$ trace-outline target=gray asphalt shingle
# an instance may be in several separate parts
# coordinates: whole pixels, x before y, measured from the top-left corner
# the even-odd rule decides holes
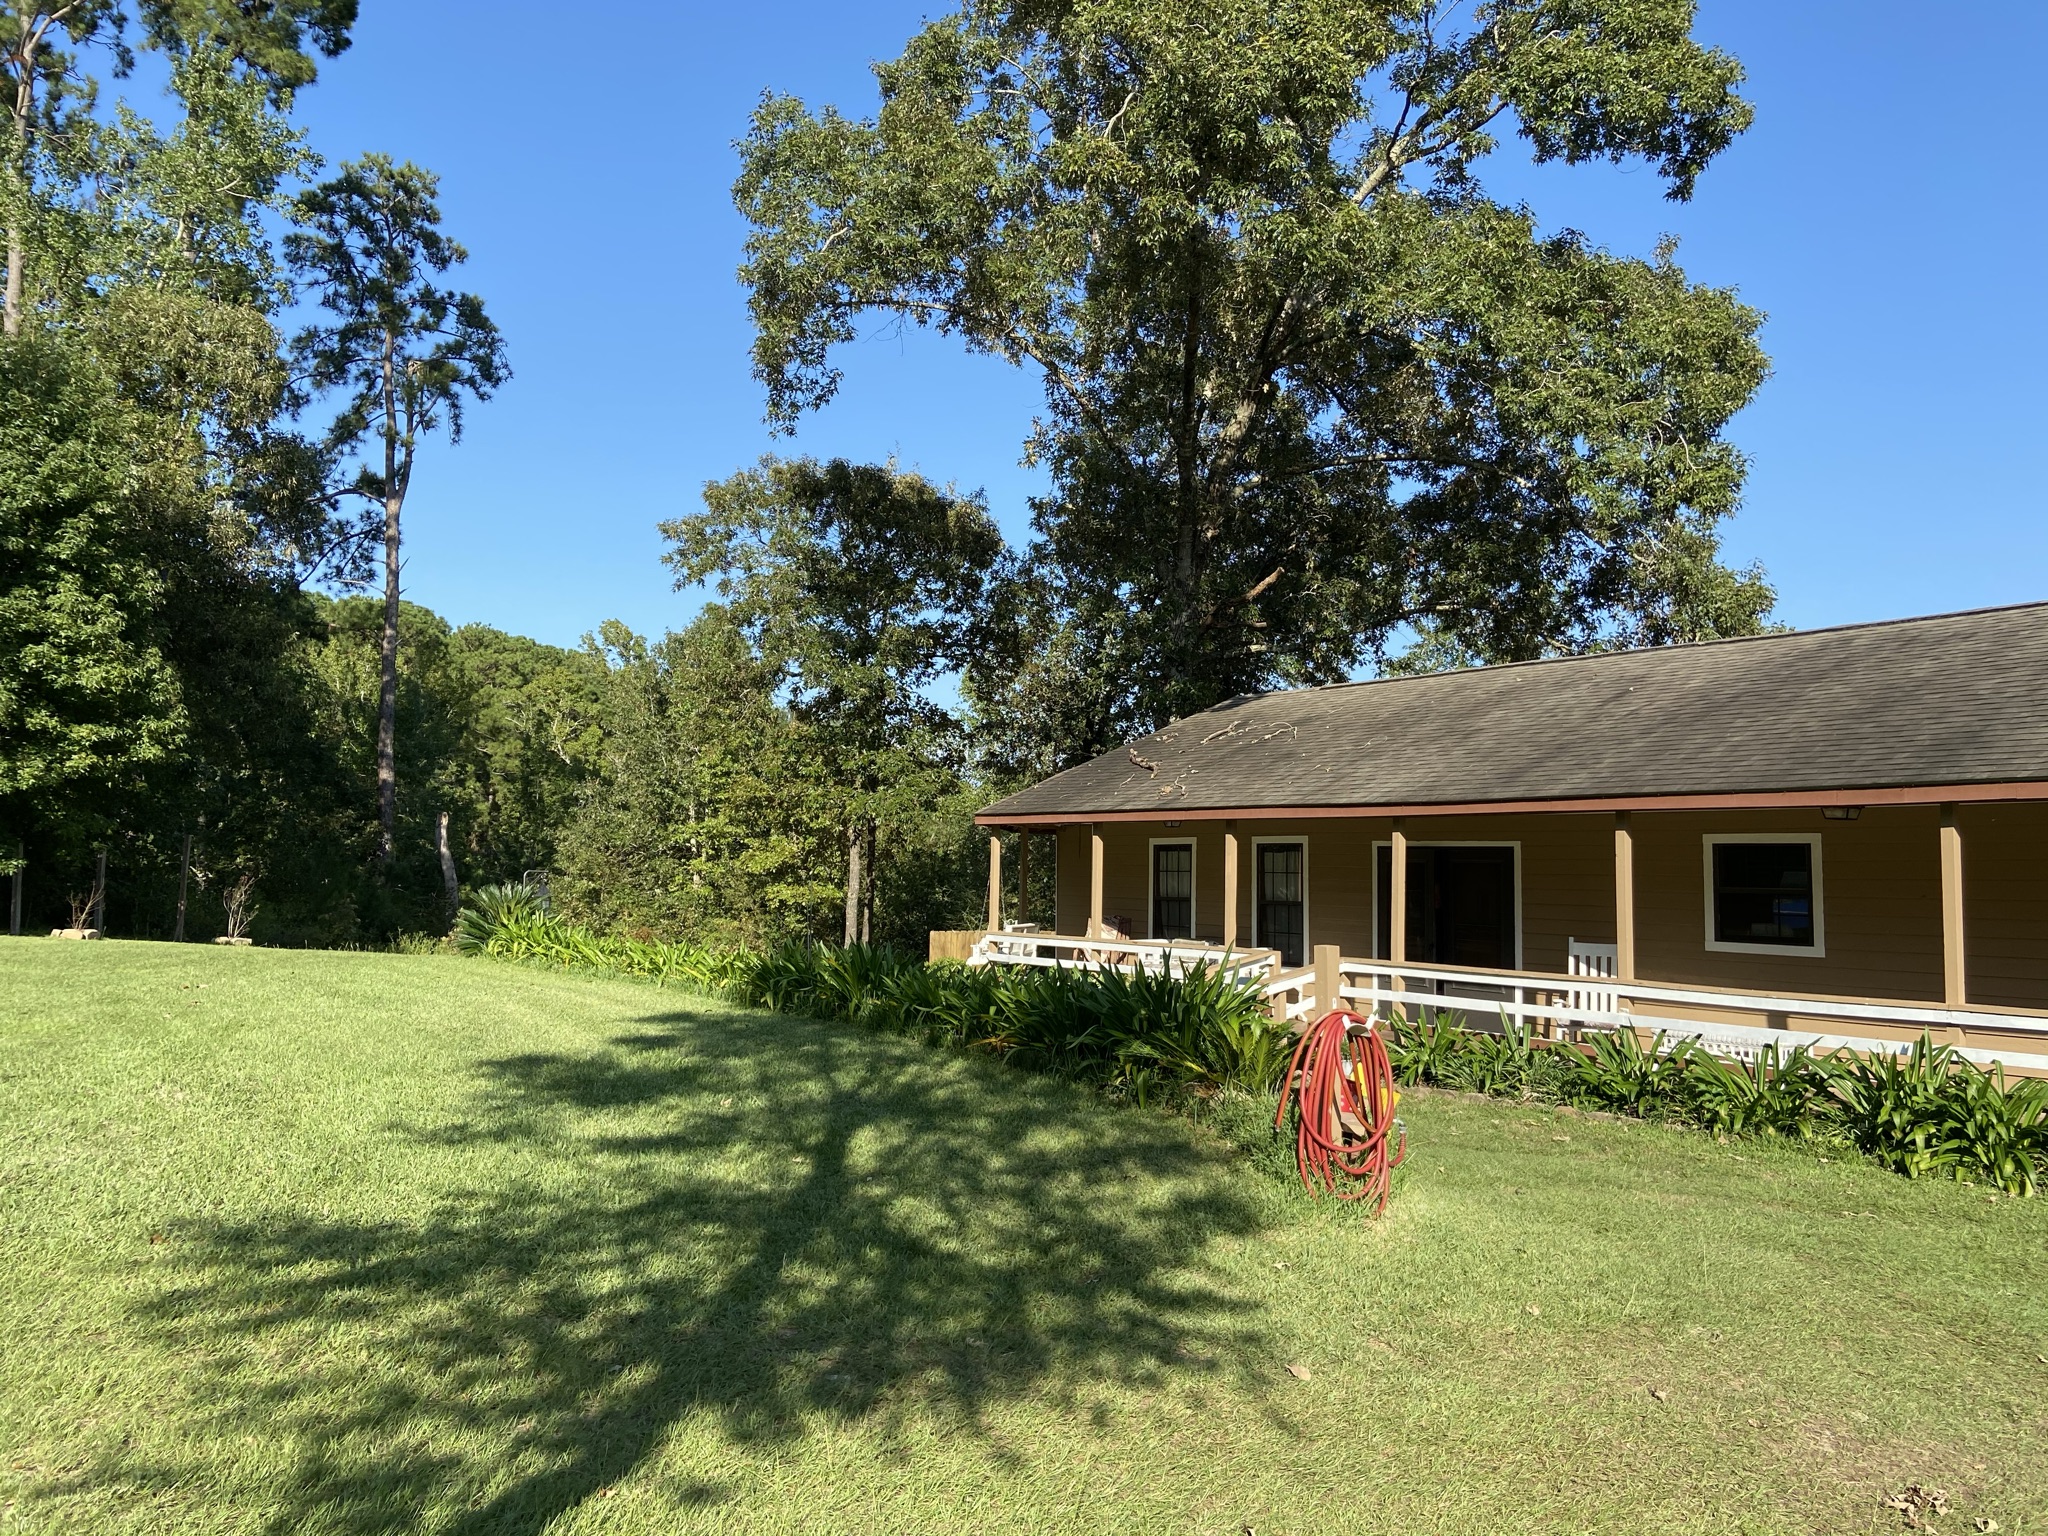
[[[1085,815],[1178,808],[1209,810],[1432,804],[1841,789],[2048,780],[2048,602],[1993,610],[1256,695],[1230,700],[996,803],[983,816]]]

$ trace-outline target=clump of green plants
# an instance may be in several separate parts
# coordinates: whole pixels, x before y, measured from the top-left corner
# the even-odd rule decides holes
[[[1822,1140],[1854,1148],[1882,1166],[1909,1177],[1948,1177],[1991,1185],[2010,1194],[2034,1196],[2048,1176],[2048,1080],[2007,1081],[2001,1069],[1981,1069],[1954,1049],[1923,1037],[1903,1054],[1812,1053],[1808,1048],[1768,1046],[1753,1063],[1723,1059],[1690,1040],[1644,1039],[1631,1029],[1602,1033],[1580,1047],[1535,1040],[1503,1016],[1498,1033],[1471,1029],[1456,1012],[1425,1011],[1418,1019],[1393,1021],[1389,1053],[1400,1081],[1688,1124],[1725,1136],[1769,1136]]]
[[[1230,1089],[1262,1094],[1278,1085],[1294,1043],[1290,1031],[1273,1021],[1260,989],[1207,969],[1185,976],[1046,968],[972,967],[952,962],[931,963],[881,946],[790,943],[760,954],[736,948],[644,941],[596,933],[549,918],[520,886],[474,892],[457,923],[457,946],[465,952],[554,967],[628,975],[726,997],[773,1010],[848,1022],[937,1044],[984,1050],[1024,1068],[1087,1082],[1142,1103],[1157,1097],[1213,1096]]]

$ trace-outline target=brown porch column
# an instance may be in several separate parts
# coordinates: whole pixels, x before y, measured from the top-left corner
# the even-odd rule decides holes
[[[1020,829],[1018,867],[1019,898],[1017,904],[1018,923],[1025,924],[1030,923],[1030,860],[1029,855],[1032,839],[1031,832],[1027,829]]]
[[[1956,803],[1944,803],[1940,809],[1940,855],[1943,931],[1944,993],[1946,1006],[1965,1007],[1967,992],[1964,909],[1963,850]]]
[[[1317,945],[1312,952],[1315,970],[1315,1012],[1325,1014],[1343,1006],[1341,994],[1341,948],[1335,945]]]
[[[1000,833],[992,831],[989,838],[988,915],[988,930],[1000,931],[1002,927],[1001,875],[1002,855]]]
[[[1405,818],[1394,818],[1391,825],[1389,954],[1386,958],[1397,963],[1406,960],[1407,865],[1407,840]]]
[[[1091,858],[1089,922],[1087,937],[1097,938],[1102,937],[1104,896],[1104,841],[1100,824],[1090,824]]]
[[[1614,836],[1617,978],[1624,982],[1636,980],[1635,895],[1631,812],[1615,812]]]
[[[1394,818],[1391,824],[1390,877],[1389,960],[1397,964],[1406,960],[1406,930],[1408,855],[1405,818]],[[1408,1018],[1405,1001],[1389,1004],[1388,1014],[1404,1020]],[[1404,978],[1397,971],[1389,977],[1390,991],[1399,992],[1406,991]]]
[[[1224,825],[1223,844],[1223,918],[1222,941],[1226,951],[1235,951],[1238,938],[1238,914],[1239,846],[1236,821],[1226,821]]]

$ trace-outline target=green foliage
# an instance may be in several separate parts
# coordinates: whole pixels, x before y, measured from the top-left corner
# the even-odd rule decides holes
[[[1886,1168],[1912,1178],[1942,1176],[1984,1183],[2014,1195],[2034,1195],[2048,1171],[2048,1080],[2006,1081],[2002,1072],[1979,1069],[1951,1047],[1934,1045],[1924,1034],[1906,1053],[1812,1055],[1803,1045],[1782,1052],[1773,1044],[1753,1064],[1721,1059],[1691,1040],[1667,1044],[1661,1034],[1646,1047],[1632,1029],[1599,1033],[1582,1049],[1535,1042],[1506,1023],[1500,1035],[1468,1031],[1455,1014],[1432,1013],[1391,1026],[1390,1054],[1401,1082],[1552,1102],[1625,1115],[1671,1119],[1730,1136],[1766,1136],[1846,1142]]]
[[[475,887],[468,891],[457,916],[453,932],[457,949],[464,953],[483,953],[495,934],[514,925],[526,926],[543,916],[543,908],[537,892],[525,884],[500,883]]]
[[[293,210],[298,226],[285,240],[285,253],[303,274],[330,319],[302,330],[292,347],[313,391],[338,394],[341,406],[329,433],[329,447],[341,453],[370,438],[402,455],[402,463],[364,464],[355,488],[379,503],[392,494],[402,500],[417,440],[443,425],[459,441],[466,401],[487,399],[511,377],[502,338],[477,295],[440,287],[433,279],[468,258],[465,249],[441,231],[437,176],[419,167],[373,153],[343,166],[337,175],[299,195]]]
[[[591,771],[572,819],[563,830],[556,892],[565,912],[604,931],[740,942],[759,947],[830,931],[837,918],[845,839],[812,732],[776,699],[777,670],[757,656],[722,608],[713,604],[686,629],[653,644],[616,623],[607,623],[589,653],[598,682],[601,741],[588,753]]]
[[[941,672],[964,666],[1005,547],[983,502],[886,466],[770,460],[705,489],[705,511],[662,524],[679,588],[715,580],[728,619],[787,695],[790,712],[803,729],[809,784],[825,821],[841,829],[846,875],[841,934],[848,942],[875,937],[877,866],[884,848],[921,824],[929,807],[957,786],[958,724],[925,690]]]
[[[603,935],[541,915],[528,891],[500,888],[471,894],[457,923],[457,945],[466,952],[560,967],[630,975],[719,994],[771,1010],[849,1022],[938,1044],[988,1050],[1023,1068],[1096,1084],[1143,1102],[1155,1092],[1206,1097],[1225,1091],[1264,1093],[1278,1084],[1293,1045],[1292,1032],[1272,1020],[1259,989],[1209,970],[1182,978],[1153,974],[929,964],[878,945],[829,946],[798,940],[759,953],[733,946],[651,942]]]
[[[1835,1069],[1802,1045],[1783,1053],[1773,1042],[1752,1063],[1726,1059],[1694,1049],[1687,1077],[1690,1117],[1717,1134],[1806,1137],[1818,1134],[1827,1123],[1824,1111]]]
[[[1056,719],[1066,759],[1239,691],[1344,677],[1410,620],[1429,615],[1460,647],[1497,660],[1607,643],[1749,630],[1771,601],[1759,577],[1719,565],[1715,529],[1738,501],[1744,461],[1722,433],[1765,376],[1756,314],[1728,291],[1691,284],[1665,247],[1646,258],[1611,255],[1574,231],[1542,234],[1534,211],[1486,195],[1486,159],[1514,132],[1535,161],[1647,163],[1679,199],[1750,120],[1737,61],[1692,39],[1692,0],[1511,0],[1470,10],[1378,0],[1108,0],[1081,6],[970,0],[877,68],[880,104],[865,120],[774,96],[757,109],[734,199],[753,227],[745,268],[771,422],[787,428],[839,388],[833,352],[873,317],[930,326],[1041,375],[1047,400],[1026,447],[1051,473],[1028,590],[1012,611],[1049,613],[1076,643],[1047,649],[1044,623],[1019,628],[1014,654],[990,654],[976,696],[993,716],[1021,689],[1027,713]],[[1095,685],[1088,704],[1062,702],[1056,676]]]
[[[78,784],[118,778],[165,758],[184,741],[188,722],[178,678],[163,665],[165,582],[155,560],[156,534],[128,494],[127,459],[135,426],[99,369],[55,342],[35,338],[0,344],[0,801],[67,795]]]

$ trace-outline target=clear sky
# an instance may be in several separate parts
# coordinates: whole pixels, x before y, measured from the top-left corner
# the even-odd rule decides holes
[[[474,253],[466,276],[507,331],[517,378],[474,416],[462,445],[427,448],[407,511],[408,596],[445,614],[569,645],[608,616],[653,633],[686,622],[695,601],[669,589],[655,523],[695,505],[700,487],[771,450],[899,459],[936,479],[984,489],[1011,537],[1022,539],[1035,480],[1016,461],[1039,392],[1034,378],[926,335],[877,331],[846,354],[843,396],[790,441],[769,439],[749,366],[744,295],[734,276],[745,231],[729,200],[736,139],[763,88],[866,113],[874,100],[869,61],[894,55],[932,5],[895,0],[762,0],[749,6],[625,0],[589,15],[525,0],[364,0],[356,45],[302,97],[300,116],[331,161],[379,148],[441,172],[449,227]],[[2048,3],[2011,0],[1938,8],[1896,0],[1702,0],[1699,33],[1744,60],[1758,122],[1705,177],[1691,205],[1668,204],[1648,170],[1503,168],[1494,185],[1618,252],[1645,254],[1668,231],[1695,279],[1733,285],[1770,317],[1763,337],[1776,371],[1732,433],[1753,462],[1745,510],[1727,534],[1732,557],[1763,560],[1780,592],[1780,618],[1800,627],[2048,598],[2048,499],[2042,469],[2048,315],[2040,61],[2048,55]]]

